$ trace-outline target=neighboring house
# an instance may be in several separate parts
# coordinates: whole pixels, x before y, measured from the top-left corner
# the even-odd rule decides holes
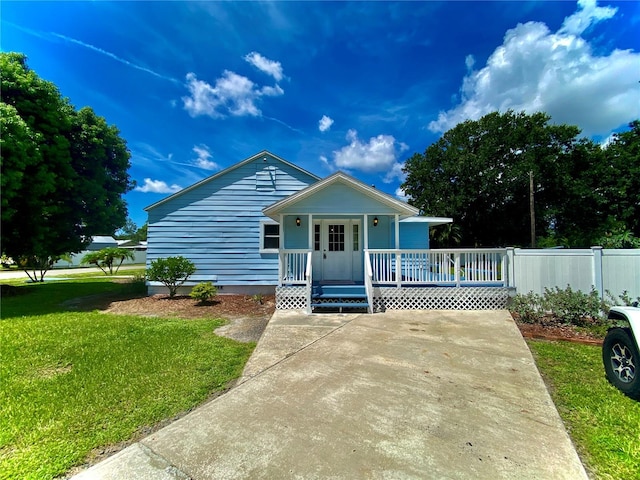
[[[121,241],[115,239],[111,236],[93,236],[90,244],[83,251],[76,253],[70,255],[70,259],[60,260],[54,263],[53,268],[69,268],[82,266],[82,260],[86,254],[110,247],[116,247],[129,248],[134,250],[134,259],[128,259],[123,262],[124,265],[135,264],[145,264],[145,256],[146,245],[128,246]]]
[[[119,242],[111,236],[94,236],[91,243],[86,247],[86,251],[96,251],[100,250],[104,248],[113,247],[117,247]]]
[[[429,258],[429,226],[452,222],[451,218],[421,217],[417,209],[342,172],[338,172],[322,179],[268,152],[263,151],[146,208],[148,213],[147,266],[155,259],[181,255],[195,263],[197,270],[186,285],[194,285],[202,281],[212,281],[222,293],[276,293],[278,308],[302,308],[310,312],[322,297],[340,307],[349,307],[356,298],[371,311],[374,307],[376,290],[379,294],[377,308],[385,308],[386,303],[380,301],[387,286],[406,296],[405,283],[427,287],[442,285],[461,287],[461,277],[450,269],[454,264],[454,257]],[[149,282],[149,294],[165,292],[161,284]],[[401,265],[402,275],[396,275],[396,267]]]

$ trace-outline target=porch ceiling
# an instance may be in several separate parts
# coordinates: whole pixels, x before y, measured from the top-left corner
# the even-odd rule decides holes
[[[264,209],[263,214],[278,221],[280,214],[302,214],[306,213],[317,214],[397,214],[404,218],[418,215],[418,210],[410,205],[372,187],[365,184],[342,172],[338,172]]]

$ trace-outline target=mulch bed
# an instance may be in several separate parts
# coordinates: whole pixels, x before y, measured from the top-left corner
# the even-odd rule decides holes
[[[529,323],[521,322],[517,314],[513,313],[511,314],[522,335],[526,339],[539,339],[553,341],[565,341],[590,345],[601,346],[603,342],[603,338],[595,334],[579,329],[572,325],[568,325]]]

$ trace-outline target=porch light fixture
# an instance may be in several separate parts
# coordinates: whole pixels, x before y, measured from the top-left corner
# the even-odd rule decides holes
[[[374,216],[373,222],[373,226],[376,227],[378,226],[378,222],[379,222],[377,215],[375,218]]]
[[[301,225],[301,221],[300,217],[297,217],[296,220],[296,226],[300,227]]]

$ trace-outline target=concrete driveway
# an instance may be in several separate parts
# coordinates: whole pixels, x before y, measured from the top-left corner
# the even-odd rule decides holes
[[[271,320],[238,386],[179,420],[75,477],[79,479],[286,479],[290,478],[311,479],[407,478],[420,479],[587,479],[583,468],[535,366],[529,351],[507,311],[398,311],[372,315],[304,315],[278,311]]]

